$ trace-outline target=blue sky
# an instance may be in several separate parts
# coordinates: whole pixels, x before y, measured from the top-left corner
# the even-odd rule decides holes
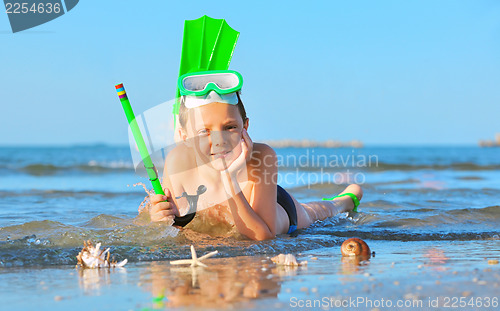
[[[3,116],[0,126],[0,145],[25,144],[76,144],[97,143],[124,144],[128,142],[126,121],[114,89],[115,84],[123,82],[137,114],[174,97],[179,64],[184,20],[198,18],[205,14],[215,18],[225,18],[232,27],[241,32],[230,68],[242,72],[244,79],[242,98],[250,118],[249,134],[256,141],[287,138],[343,141],[357,139],[369,144],[475,144],[480,139],[492,139],[500,127],[500,1],[250,1],[246,3],[231,1],[82,1],[71,11],[56,20],[12,35],[6,13],[0,13],[0,105]]]

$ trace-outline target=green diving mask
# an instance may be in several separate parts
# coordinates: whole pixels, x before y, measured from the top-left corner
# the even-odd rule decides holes
[[[213,91],[217,92],[220,95],[232,93],[241,90],[243,82],[243,79],[240,73],[232,70],[215,70],[213,71],[209,71],[190,73],[182,75],[179,79],[178,84],[181,95],[201,96]]]
[[[178,85],[180,92],[180,94],[184,96],[184,102],[186,107],[189,108],[197,107],[211,103],[218,102],[236,105],[238,102],[238,97],[236,93],[241,90],[243,82],[241,74],[232,70],[215,70],[213,71],[209,71],[190,73],[181,76],[178,81]]]

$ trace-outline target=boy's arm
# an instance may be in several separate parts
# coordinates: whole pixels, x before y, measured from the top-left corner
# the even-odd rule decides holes
[[[164,188],[168,188],[172,195],[172,200],[175,204],[177,208],[176,216],[180,216],[188,211],[189,207],[186,200],[179,201],[176,197],[183,193],[185,191],[184,184],[186,176],[191,176],[191,174],[196,174],[195,169],[193,169],[193,164],[185,157],[189,153],[182,144],[177,146],[172,150],[170,151],[165,160],[162,184]]]
[[[231,196],[228,202],[236,225],[240,233],[254,240],[262,240],[274,238],[276,234],[276,183],[277,175],[276,154],[269,146],[262,144],[255,144],[252,157],[248,164],[249,168],[249,177],[254,183],[253,193],[251,202],[248,201],[243,194],[236,180],[236,176],[232,176],[228,173],[223,173],[222,177],[226,190]]]
[[[168,167],[172,167],[175,157],[174,151],[171,151],[165,160],[163,175],[161,183],[166,195],[166,196],[161,197],[157,195],[151,198],[151,202],[152,206],[149,210],[151,219],[153,221],[159,221],[166,220],[166,214],[172,215],[167,217],[173,218],[175,216],[180,216],[179,208],[178,207],[178,203],[175,197],[174,190],[168,171]],[[165,201],[166,197],[168,197],[168,202]]]

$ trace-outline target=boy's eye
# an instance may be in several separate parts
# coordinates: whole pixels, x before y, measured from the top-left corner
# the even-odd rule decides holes
[[[228,125],[224,128],[227,130],[230,130],[235,129],[238,127],[235,125]]]
[[[197,132],[199,134],[197,135],[204,136],[209,134],[209,133],[208,129],[202,129]]]

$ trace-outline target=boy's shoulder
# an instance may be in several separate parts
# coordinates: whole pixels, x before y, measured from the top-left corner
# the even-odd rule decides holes
[[[179,144],[167,153],[169,154],[166,156],[165,163],[169,171],[173,169],[178,172],[187,170],[193,168],[193,166],[190,155],[193,154],[185,144]],[[176,172],[170,172],[171,174]]]
[[[254,143],[253,146],[253,152],[255,157],[261,158],[267,156],[273,156],[273,158],[276,154],[276,153],[273,148],[268,145],[264,143]]]
[[[260,176],[266,172],[270,172],[273,173],[277,168],[277,158],[276,153],[273,148],[266,144],[262,143],[254,143],[252,155],[248,168],[252,171],[251,176]]]

